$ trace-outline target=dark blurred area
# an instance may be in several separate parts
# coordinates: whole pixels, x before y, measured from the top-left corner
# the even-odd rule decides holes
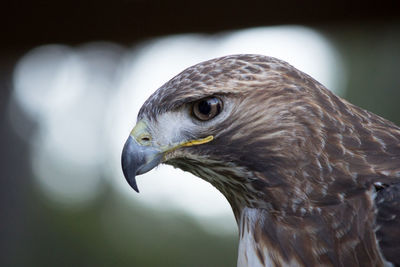
[[[17,1],[0,4],[0,24],[2,28],[0,50],[0,166],[2,173],[0,188],[0,266],[236,266],[237,236],[233,233],[205,231],[194,218],[182,212],[159,209],[149,209],[120,194],[106,183],[101,183],[99,192],[89,204],[72,208],[52,202],[44,195],[35,181],[31,163],[32,148],[29,140],[39,125],[19,108],[10,109],[10,101],[14,88],[13,75],[19,60],[29,51],[38,46],[55,43],[76,46],[95,41],[105,41],[115,43],[123,47],[132,47],[151,38],[184,33],[218,34],[223,31],[253,27],[294,24],[307,26],[319,32],[337,49],[343,59],[346,81],[342,97],[400,125],[400,67],[400,1],[381,1],[374,4],[358,1],[336,1],[328,4],[321,1],[218,1],[163,1],[127,0],[123,1]],[[15,133],[12,124],[18,124],[24,128],[25,139]],[[101,179],[107,179],[107,173],[100,172]]]
[[[0,22],[5,29],[1,46],[12,48],[16,46],[29,48],[40,44],[53,43],[79,43],[91,40],[111,40],[121,43],[130,43],[146,38],[163,35],[190,32],[214,33],[221,31],[265,25],[300,24],[305,25],[324,25],[328,26],[335,25],[345,28],[349,25],[384,24],[398,20],[400,5],[398,1],[385,0],[377,2],[340,0],[328,3],[316,0],[296,1],[287,0],[283,1],[219,1],[205,0],[200,2],[177,0],[166,1],[158,0],[86,1],[42,1],[10,1],[2,4]]]

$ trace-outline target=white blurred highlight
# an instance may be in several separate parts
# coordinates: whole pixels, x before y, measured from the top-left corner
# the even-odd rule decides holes
[[[188,34],[160,38],[144,43],[138,49],[126,49],[110,43],[94,43],[75,48],[59,45],[43,46],[32,50],[19,61],[14,74],[14,102],[40,126],[34,136],[26,136],[25,129],[16,123],[14,127],[18,133],[32,144],[32,166],[40,186],[48,196],[58,202],[69,205],[83,204],[94,198],[101,189],[102,177],[134,201],[139,201],[156,207],[178,209],[203,218],[232,218],[232,213],[226,199],[210,185],[198,178],[167,166],[161,166],[150,172],[137,178],[140,194],[136,194],[128,185],[123,177],[120,165],[120,157],[123,145],[136,120],[136,115],[143,102],[159,87],[185,68],[202,61],[223,55],[242,53],[254,53],[277,57],[286,61],[312,76],[332,90],[340,92],[344,85],[343,68],[340,58],[327,41],[318,33],[308,28],[294,26],[284,27],[256,28],[212,36]]]

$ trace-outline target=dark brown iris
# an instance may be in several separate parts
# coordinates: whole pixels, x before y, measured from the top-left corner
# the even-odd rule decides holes
[[[202,121],[206,121],[211,119],[218,115],[221,112],[222,108],[222,102],[219,98],[215,97],[208,97],[210,98],[205,98],[198,101],[193,104],[193,108],[192,112],[194,116],[198,119]]]

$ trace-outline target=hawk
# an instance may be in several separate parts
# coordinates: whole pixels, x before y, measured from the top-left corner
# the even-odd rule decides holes
[[[124,146],[122,154],[122,166],[125,178],[132,188],[138,191],[135,176],[149,171],[162,162],[189,172],[207,181],[217,188],[229,201],[239,228],[238,266],[400,266],[400,128],[391,122],[341,99],[311,77],[285,62],[275,58],[258,55],[231,55],[202,62],[185,70],[162,86],[144,103],[139,112],[137,122]]]

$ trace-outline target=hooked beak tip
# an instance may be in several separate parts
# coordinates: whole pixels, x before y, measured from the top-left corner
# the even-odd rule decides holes
[[[161,150],[155,147],[151,146],[145,146],[138,144],[136,140],[130,135],[124,146],[121,158],[121,163],[124,175],[127,181],[132,188],[137,192],[139,192],[136,181],[136,175],[140,175],[145,173],[149,171],[155,167],[161,162],[163,154]]]
[[[139,192],[139,190],[137,186],[136,179],[134,178],[132,179],[127,179],[128,182],[132,189],[134,189],[138,194]]]
[[[140,166],[141,159],[137,157],[136,150],[135,152],[136,147],[134,142],[131,137],[129,137],[124,146],[121,158],[121,162],[123,173],[128,183],[135,191],[139,193],[138,187],[136,181],[136,177],[138,166],[139,164]]]

